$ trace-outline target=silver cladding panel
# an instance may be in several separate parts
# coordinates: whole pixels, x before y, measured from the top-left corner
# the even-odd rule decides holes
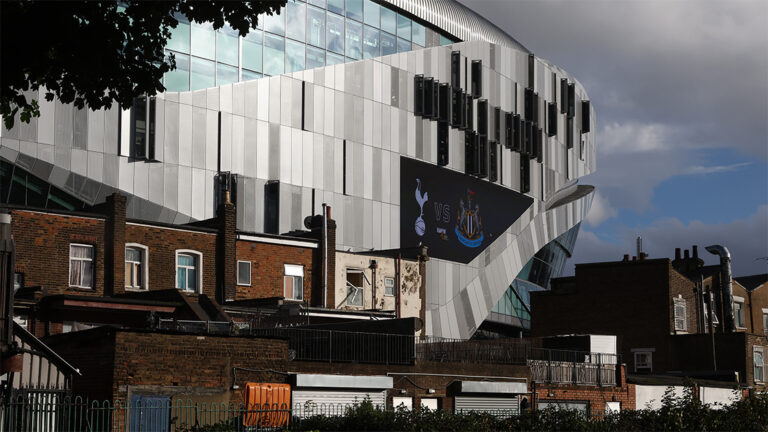
[[[280,232],[303,228],[303,217],[318,212],[322,202],[328,203],[339,226],[336,248],[346,250],[392,249],[400,247],[400,155],[436,163],[436,123],[413,115],[413,81],[416,73],[448,81],[450,52],[456,50],[469,60],[482,59],[483,94],[506,110],[520,112],[529,54],[520,48],[473,41],[397,54],[199,91],[158,95],[156,125],[157,162],[145,162],[118,155],[118,109],[102,113],[76,113],[70,104],[44,103],[35,131],[15,126],[11,131],[0,128],[0,156],[20,165],[54,164],[47,180],[91,204],[116,189],[129,196],[128,216],[177,223],[214,216],[213,179],[218,167],[218,118],[221,111],[221,168],[238,174],[238,228],[262,232],[264,187],[268,180],[280,180]],[[459,338],[471,336],[525,264],[539,249],[583,219],[593,198],[589,196],[547,211],[545,201],[572,179],[591,173],[595,168],[594,133],[578,135],[573,149],[565,149],[565,117],[559,114],[559,135],[546,138],[543,164],[532,163],[531,192],[535,204],[485,251],[467,265],[432,258],[427,264],[426,334]],[[547,101],[558,100],[559,87],[551,88],[551,77],[575,79],[542,59],[536,62],[536,91]],[[519,190],[519,154],[501,148],[502,173],[499,185]],[[463,172],[463,132],[451,128],[449,136],[450,164],[445,168]],[[585,90],[576,82],[577,99],[587,99]],[[302,80],[313,97],[301,99]],[[470,81],[462,67],[462,88]],[[584,140],[582,157],[578,139]]]

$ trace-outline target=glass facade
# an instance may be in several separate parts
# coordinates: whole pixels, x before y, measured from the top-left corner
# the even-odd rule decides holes
[[[492,310],[488,320],[496,322],[500,322],[524,329],[530,329],[530,293],[549,289],[550,280],[554,277],[558,277],[563,271],[566,261],[571,256],[580,225],[577,225],[546,245],[532,258],[528,261],[499,301]]]
[[[0,159],[0,204],[20,205],[54,210],[83,211],[88,211],[91,207],[80,200],[19,167]],[[75,180],[74,173],[66,186],[74,186]],[[98,187],[96,183],[91,182],[83,187]],[[83,182],[82,178],[77,182]]]
[[[290,0],[279,14],[259,16],[258,29],[251,29],[246,37],[239,37],[238,33],[227,26],[214,32],[211,23],[190,23],[184,16],[177,16],[180,24],[174,29],[166,47],[166,53],[175,55],[177,68],[165,74],[164,83],[168,91],[189,91],[253,79],[397,53],[428,46],[427,27],[409,17],[369,0]],[[440,45],[455,42],[440,33]]]

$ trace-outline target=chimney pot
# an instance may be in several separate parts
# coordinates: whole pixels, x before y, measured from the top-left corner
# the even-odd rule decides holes
[[[637,256],[632,256],[632,261],[637,261]]]
[[[628,262],[629,260],[629,254],[626,254],[623,256],[623,260],[624,262]]]
[[[697,245],[693,245],[692,247],[692,251],[693,257],[694,259],[698,259],[698,249]]]
[[[675,260],[680,260],[681,258],[681,248],[675,248]]]
[[[689,250],[687,249],[685,249],[684,252],[684,257],[686,260],[690,258]]]

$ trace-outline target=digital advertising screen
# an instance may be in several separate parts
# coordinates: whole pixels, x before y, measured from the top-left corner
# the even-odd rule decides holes
[[[533,204],[532,198],[501,186],[458,172],[427,163],[401,156],[401,248],[428,245],[428,256],[457,262],[468,263],[500,236]]]

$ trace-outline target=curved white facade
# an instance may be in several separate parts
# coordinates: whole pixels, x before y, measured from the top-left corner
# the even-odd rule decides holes
[[[580,101],[589,99],[581,86],[564,71],[537,57],[534,62],[534,83],[528,83],[529,53],[521,47],[500,46],[481,40],[429,48],[191,92],[158,94],[154,115],[155,156],[153,161],[132,159],[125,151],[127,110],[120,115],[117,110],[78,112],[73,106],[40,99],[41,117],[30,124],[17,123],[12,131],[2,130],[0,157],[91,204],[117,190],[129,195],[129,213],[133,217],[180,223],[214,216],[214,177],[219,170],[238,174],[237,191],[238,228],[249,231],[264,231],[265,184],[279,180],[279,233],[302,228],[305,216],[319,213],[322,202],[332,206],[333,216],[339,224],[336,248],[346,250],[394,249],[400,247],[400,157],[404,156],[437,164],[437,122],[414,115],[414,78],[417,73],[450,83],[452,51],[459,51],[463,59],[482,61],[482,99],[506,112],[524,113],[524,88],[531,87],[544,102],[560,102],[560,78],[575,84],[574,146],[566,148],[566,115],[557,110],[557,136],[544,135],[542,163],[530,160],[530,195],[534,204],[495,241],[467,265],[434,258],[427,263],[426,334],[466,339],[472,335],[523,267],[540,248],[581,221],[589,208],[591,193],[572,200],[562,198],[575,188],[563,189],[595,169],[594,133],[579,131],[594,130],[595,114],[589,115],[591,126],[581,125]],[[500,186],[520,191],[519,153],[500,146]],[[449,128],[449,164],[444,168],[464,172],[464,131]],[[471,68],[461,67],[461,88],[471,82]],[[546,103],[540,103],[540,118],[545,118]]]

